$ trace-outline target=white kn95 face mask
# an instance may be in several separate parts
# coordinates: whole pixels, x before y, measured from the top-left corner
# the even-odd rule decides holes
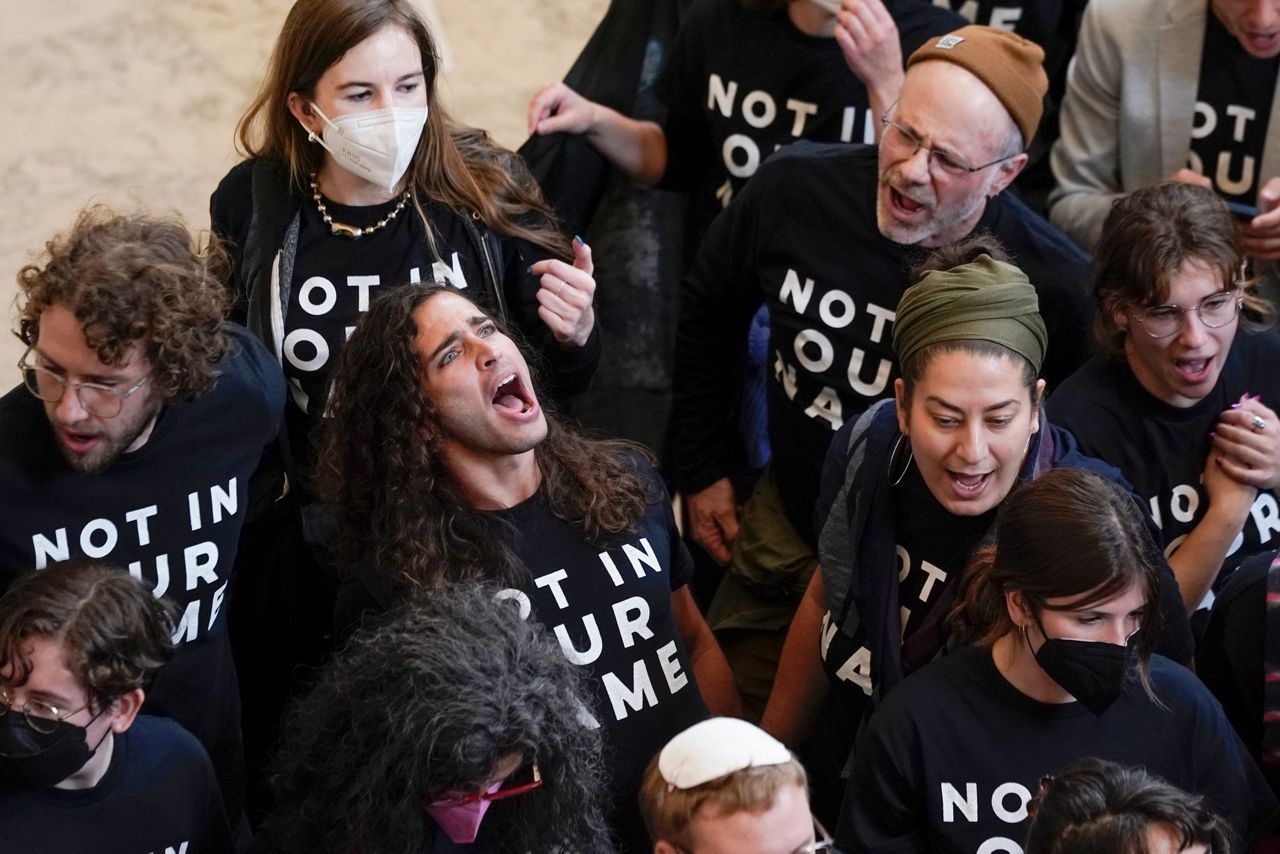
[[[309,131],[309,138],[320,143],[345,170],[381,188],[393,192],[409,166],[418,145],[427,115],[427,107],[413,108],[395,107],[340,116],[331,120],[313,103],[312,107],[326,124],[321,137]]]

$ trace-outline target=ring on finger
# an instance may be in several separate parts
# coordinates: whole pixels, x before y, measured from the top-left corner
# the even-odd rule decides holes
[[[559,286],[555,293],[556,297],[560,297],[565,286],[566,282],[562,281]]]
[[[1252,418],[1251,425],[1251,430],[1255,432],[1262,432],[1265,428],[1267,424],[1266,420],[1260,416],[1255,414]]]

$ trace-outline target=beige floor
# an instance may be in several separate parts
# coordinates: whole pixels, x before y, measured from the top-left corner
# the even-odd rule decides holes
[[[68,225],[86,203],[101,202],[120,208],[179,212],[193,228],[208,228],[207,198],[219,179],[237,159],[231,140],[235,122],[256,88],[272,43],[291,3],[281,0],[0,0],[0,74],[6,94],[0,101],[6,116],[0,131],[0,300],[6,330],[13,325],[14,274],[50,236]],[[441,91],[450,109],[458,118],[491,131],[503,144],[514,147],[524,140],[524,106],[540,83],[563,76],[609,5],[607,0],[435,0],[435,11],[450,63]],[[12,335],[0,335],[0,389],[17,380],[15,364],[21,349]],[[430,0],[416,0],[431,15]]]

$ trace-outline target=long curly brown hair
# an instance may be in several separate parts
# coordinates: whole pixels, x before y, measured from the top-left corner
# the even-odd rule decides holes
[[[44,257],[19,269],[19,324],[16,334],[26,345],[37,345],[40,316],[55,303],[70,309],[82,326],[86,343],[106,365],[121,365],[133,343],[141,342],[153,372],[152,384],[168,399],[193,396],[209,387],[217,376],[217,366],[231,345],[223,327],[228,297],[221,283],[226,279],[227,256],[212,235],[202,247],[180,220],[141,215],[118,215],[102,205],[83,210],[70,231],[47,241]]]
[[[434,408],[420,382],[423,369],[413,342],[418,333],[413,312],[446,288],[431,283],[386,290],[373,300],[343,350],[332,393],[329,414],[320,428],[317,488],[336,513],[339,560],[348,565],[360,564],[394,576],[395,580],[413,587],[463,579],[518,582],[524,571],[502,536],[495,536],[492,515],[472,509],[448,469],[438,444],[439,430],[423,429],[438,422]],[[540,490],[551,512],[595,543],[634,530],[649,507],[661,499],[661,489],[639,470],[648,453],[632,443],[589,438],[548,413],[548,435],[534,450],[542,478]]]
[[[276,43],[261,87],[236,128],[237,147],[248,156],[274,158],[288,165],[295,188],[302,193],[308,186],[308,176],[323,164],[323,149],[309,142],[307,132],[288,110],[287,97],[294,91],[311,101],[321,76],[350,50],[385,26],[396,25],[408,32],[420,48],[427,96],[427,123],[409,169],[416,208],[422,214],[421,197],[476,213],[490,229],[502,235],[527,240],[566,260],[573,257],[569,242],[556,226],[554,214],[522,159],[495,144],[486,132],[454,122],[438,99],[436,82],[440,62],[435,43],[423,19],[408,0],[298,0],[289,12]]]

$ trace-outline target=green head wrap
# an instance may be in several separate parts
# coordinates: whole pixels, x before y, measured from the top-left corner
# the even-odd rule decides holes
[[[982,254],[972,262],[942,271],[930,271],[916,284],[905,291],[898,305],[893,330],[893,346],[900,366],[923,347],[944,341],[981,340],[1000,344],[1025,358],[1039,375],[1047,345],[1047,331],[1038,310],[1037,292],[1019,268]]]

